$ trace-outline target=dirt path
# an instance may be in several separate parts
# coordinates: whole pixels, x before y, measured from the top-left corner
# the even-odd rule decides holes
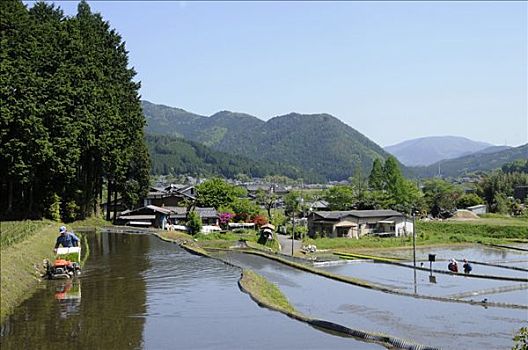
[[[291,255],[292,253],[292,243],[291,236],[278,234],[278,238],[281,246],[281,253],[287,255]],[[299,240],[294,240],[293,243],[293,248],[295,253],[297,253],[301,250],[302,242]]]

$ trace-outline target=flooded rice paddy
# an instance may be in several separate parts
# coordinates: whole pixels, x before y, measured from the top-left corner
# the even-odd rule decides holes
[[[1,327],[1,349],[59,349],[67,347],[73,349],[329,349],[382,349],[380,345],[366,343],[325,333],[275,312],[260,307],[237,288],[240,270],[217,261],[192,255],[180,249],[177,245],[164,242],[153,236],[97,233],[89,235],[90,254],[81,278],[73,281],[45,281],[40,289],[29,299],[17,308]]]
[[[382,349],[379,345],[328,334],[278,313],[260,307],[237,287],[241,270],[216,260],[191,255],[175,245],[151,236],[108,233],[88,234],[90,253],[81,278],[70,281],[45,281],[33,296],[17,308],[1,327],[1,349],[55,349],[64,347],[85,349]],[[384,293],[346,284],[294,269],[261,257],[229,252],[221,257],[240,266],[251,268],[276,283],[295,307],[308,316],[338,323],[351,328],[373,332],[379,332],[431,346],[447,349],[511,349],[513,335],[522,326],[527,324],[528,310],[491,307],[433,301]],[[417,271],[415,279],[413,269],[391,265],[364,262],[325,267],[326,271],[360,278],[389,286],[394,289],[421,294],[483,299],[528,305],[528,293],[519,282],[490,280],[447,275],[436,275],[436,283],[430,283],[429,272]],[[528,256],[527,252],[475,247],[475,248],[436,250],[437,259],[463,258],[527,268]],[[513,276],[526,276],[526,272],[474,265],[474,272],[481,274],[507,274]],[[427,258],[428,250],[418,252],[419,259]],[[438,261],[434,267],[442,268],[446,261]],[[478,295],[463,296],[470,291],[480,291]]]
[[[524,309],[511,309],[435,301],[384,293],[346,284],[304,272],[273,262],[261,257],[230,253],[228,257],[232,262],[251,268],[262,274],[278,285],[295,307],[302,312],[349,327],[368,331],[381,332],[420,343],[446,349],[508,349],[512,347],[512,337],[519,328],[528,324],[528,311]],[[414,270],[391,265],[364,262],[325,267],[325,269],[335,273],[357,277],[391,286],[393,288],[425,294],[447,296],[451,294],[507,286],[521,286],[519,282],[498,281],[447,275],[436,275],[437,283],[429,283],[429,272],[417,271],[416,285],[414,282]],[[478,295],[477,298],[528,305],[528,289],[508,292]],[[481,260],[501,261],[497,255],[490,256],[476,248],[471,248],[471,252]],[[518,252],[501,254],[505,259],[524,259],[528,256]],[[446,249],[446,256],[452,257],[453,251]],[[467,252],[463,250],[455,251],[462,254]]]

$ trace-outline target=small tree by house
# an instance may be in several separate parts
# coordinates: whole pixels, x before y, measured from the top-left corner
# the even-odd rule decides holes
[[[274,193],[265,191],[261,189],[259,189],[256,194],[256,200],[257,204],[264,206],[267,211],[268,215],[269,218],[272,219],[272,213],[271,209],[275,206],[276,203],[278,198]]]
[[[245,198],[238,198],[231,202],[231,207],[235,214],[235,222],[247,222],[253,217],[259,214],[260,208],[256,204]]]
[[[202,228],[202,222],[201,218],[197,212],[192,210],[189,214],[187,223],[186,224],[191,234],[194,235],[200,232]]]

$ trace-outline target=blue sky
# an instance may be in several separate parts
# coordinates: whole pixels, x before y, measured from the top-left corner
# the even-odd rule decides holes
[[[291,112],[332,114],[383,146],[420,136],[454,135],[497,144],[519,145],[528,142],[527,74],[527,20],[528,4],[524,2],[251,2],[89,1],[92,11],[101,13],[123,37],[130,52],[130,62],[135,68],[142,83],[141,96],[152,102],[178,107],[203,115],[210,115],[222,109],[248,113],[265,120]],[[58,2],[68,15],[75,15],[77,2]]]

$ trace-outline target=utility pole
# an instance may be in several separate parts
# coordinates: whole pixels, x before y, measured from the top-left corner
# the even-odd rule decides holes
[[[295,210],[293,210],[292,213],[292,239],[291,254],[293,257],[294,253],[294,244],[295,226]]]
[[[413,210],[413,262],[414,270],[416,270],[416,239],[415,222],[415,213]]]

